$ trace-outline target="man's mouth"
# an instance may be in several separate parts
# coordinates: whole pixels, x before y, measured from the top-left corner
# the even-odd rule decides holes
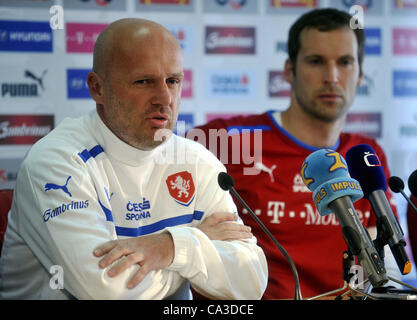
[[[323,94],[319,94],[318,97],[320,99],[327,102],[334,102],[342,99],[342,96],[336,93],[321,93]]]
[[[147,118],[147,119],[150,123],[152,127],[159,128],[164,128],[167,124],[169,120],[167,115],[163,114],[156,114],[148,117]]]

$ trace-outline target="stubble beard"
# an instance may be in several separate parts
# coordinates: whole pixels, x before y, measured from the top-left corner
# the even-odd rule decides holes
[[[336,106],[328,106],[314,102],[311,103],[311,107],[308,107],[304,104],[299,102],[302,109],[311,116],[316,119],[326,123],[333,123],[340,119],[340,118],[344,116],[347,110],[343,101]],[[333,112],[327,112],[327,108],[336,108],[337,110]]]
[[[345,96],[342,96],[343,98],[341,102],[337,103],[337,106],[333,103],[326,103],[320,102],[312,98],[311,101],[306,101],[299,92],[295,89],[295,96],[298,104],[302,110],[313,118],[322,122],[327,123],[334,123],[345,115],[348,110],[348,108]],[[318,95],[314,95],[315,98]]]
[[[172,134],[178,115],[175,115],[174,119],[170,118],[165,128],[151,128],[146,122],[146,113],[141,115],[141,119],[138,119],[138,122],[125,121],[120,115],[123,114],[123,106],[119,100],[114,96],[110,104],[111,106],[108,111],[104,106],[104,113],[105,123],[114,134],[121,140],[131,146],[144,151],[149,151],[157,147],[166,141]],[[135,118],[133,114],[124,115],[127,119]]]

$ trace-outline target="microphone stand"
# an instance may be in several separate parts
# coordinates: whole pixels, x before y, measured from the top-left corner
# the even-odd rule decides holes
[[[377,219],[376,228],[377,226],[377,236],[375,240],[373,240],[373,241],[375,248],[380,256],[382,261],[384,264],[385,266],[384,259],[385,257],[384,246],[388,244],[387,238],[384,231],[382,226],[383,222],[382,223],[381,219]]]
[[[294,299],[297,300],[303,300],[301,293],[298,274],[294,263],[291,258],[287,252],[278,242],[272,235],[269,231],[261,221],[240,196],[237,192],[234,187],[230,187],[230,191],[248,211],[252,217],[260,226],[263,230],[275,244],[283,255],[289,261],[293,275],[295,280]]]
[[[367,293],[361,292],[367,297],[373,299],[386,299],[409,300],[417,300],[417,289],[401,281],[387,275],[388,279],[401,285],[407,287],[412,290],[390,289],[393,287],[389,287],[374,288],[371,293]],[[385,264],[384,258],[385,258],[384,246],[388,244],[388,238],[382,226],[382,222],[379,218],[377,221],[377,236],[374,241],[373,239],[374,245],[384,264]],[[360,293],[360,290],[352,290],[358,293]],[[411,296],[404,296],[404,294],[408,294]]]
[[[348,285],[352,276],[350,272],[351,267],[354,265],[354,259],[352,254],[349,249],[343,252],[343,260],[342,264],[343,268],[343,274],[342,274],[344,282],[343,286],[341,288],[324,293],[307,299],[308,300],[314,300],[328,296],[330,296],[345,290],[348,288]],[[341,299],[342,295],[342,293],[335,298],[335,300],[337,300]]]
[[[279,250],[288,261],[294,278],[294,300],[302,300],[301,290],[300,285],[298,274],[296,267],[293,261],[287,252],[279,243],[274,237],[271,233],[256,215],[246,203],[240,196],[233,186],[234,184],[233,178],[228,174],[224,172],[220,172],[218,176],[218,181],[219,185],[222,189],[226,191],[230,191],[235,197],[248,211],[252,217],[258,224],[261,228],[268,236],[272,240]]]
[[[384,287],[373,289],[376,291],[371,291],[371,285],[364,291],[363,291],[356,288],[370,281],[367,279],[361,283],[359,283],[355,286],[350,284],[353,274],[349,272],[355,264],[354,258],[349,249],[343,253],[343,272],[344,286],[340,289],[339,289],[308,299],[311,300],[332,294],[336,292],[344,290],[348,287],[348,291],[345,292],[336,297],[335,300],[341,300],[346,296],[350,295],[352,299],[357,300],[361,299],[364,300],[368,298],[372,300],[390,299],[401,300],[417,300],[417,288],[414,287],[387,275],[388,279],[405,287],[409,288],[409,290],[403,290],[390,287]],[[379,245],[384,242],[379,239]],[[383,257],[381,254],[381,258],[383,261]]]
[[[400,192],[407,201],[410,206],[414,211],[416,214],[417,212],[417,208],[414,204],[410,198],[410,197],[407,196],[403,190],[398,191]]]

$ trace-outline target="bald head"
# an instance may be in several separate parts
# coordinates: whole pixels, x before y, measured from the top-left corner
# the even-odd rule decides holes
[[[143,48],[148,48],[157,39],[163,39],[164,43],[169,43],[181,50],[179,45],[173,34],[163,26],[155,22],[149,20],[134,18],[124,18],[116,21],[112,23],[101,33],[97,39],[94,47],[93,62],[93,71],[104,77],[109,67],[118,57],[117,54],[121,54],[123,49],[131,50],[133,45],[135,46],[134,50],[140,51]]]
[[[95,100],[98,113],[106,126],[120,139],[130,145],[139,149],[146,150],[152,149],[163,142],[160,138],[156,139],[155,134],[161,130],[173,131],[177,119],[181,97],[182,82],[184,77],[183,62],[183,55],[180,45],[172,33],[159,24],[148,20],[138,19],[121,19],[109,25],[98,37],[94,48],[93,71],[88,74],[87,79],[91,97]]]

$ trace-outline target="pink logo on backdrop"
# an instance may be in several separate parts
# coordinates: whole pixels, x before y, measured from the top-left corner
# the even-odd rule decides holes
[[[227,27],[209,26],[206,27],[205,44],[205,53],[210,54],[255,54],[256,48],[256,44],[255,27]]]
[[[269,71],[268,92],[269,97],[290,97],[291,93],[291,87],[289,83],[284,79],[284,72],[282,71]]]
[[[372,113],[359,113],[353,112],[355,113],[348,113],[347,116],[344,128],[344,132],[355,133],[365,135],[372,138],[377,139],[382,138],[382,115],[380,112]]]
[[[54,127],[54,115],[0,115],[0,145],[31,145],[49,133]]]
[[[66,44],[68,53],[93,53],[94,45],[97,38],[100,33],[106,28],[108,24],[102,24],[80,23],[66,23]]]
[[[192,98],[193,96],[193,87],[192,74],[192,70],[184,70],[184,77],[182,85],[182,98]]]
[[[417,55],[417,29],[407,28],[394,28],[393,33],[393,44],[394,48],[393,49],[395,55]]]

